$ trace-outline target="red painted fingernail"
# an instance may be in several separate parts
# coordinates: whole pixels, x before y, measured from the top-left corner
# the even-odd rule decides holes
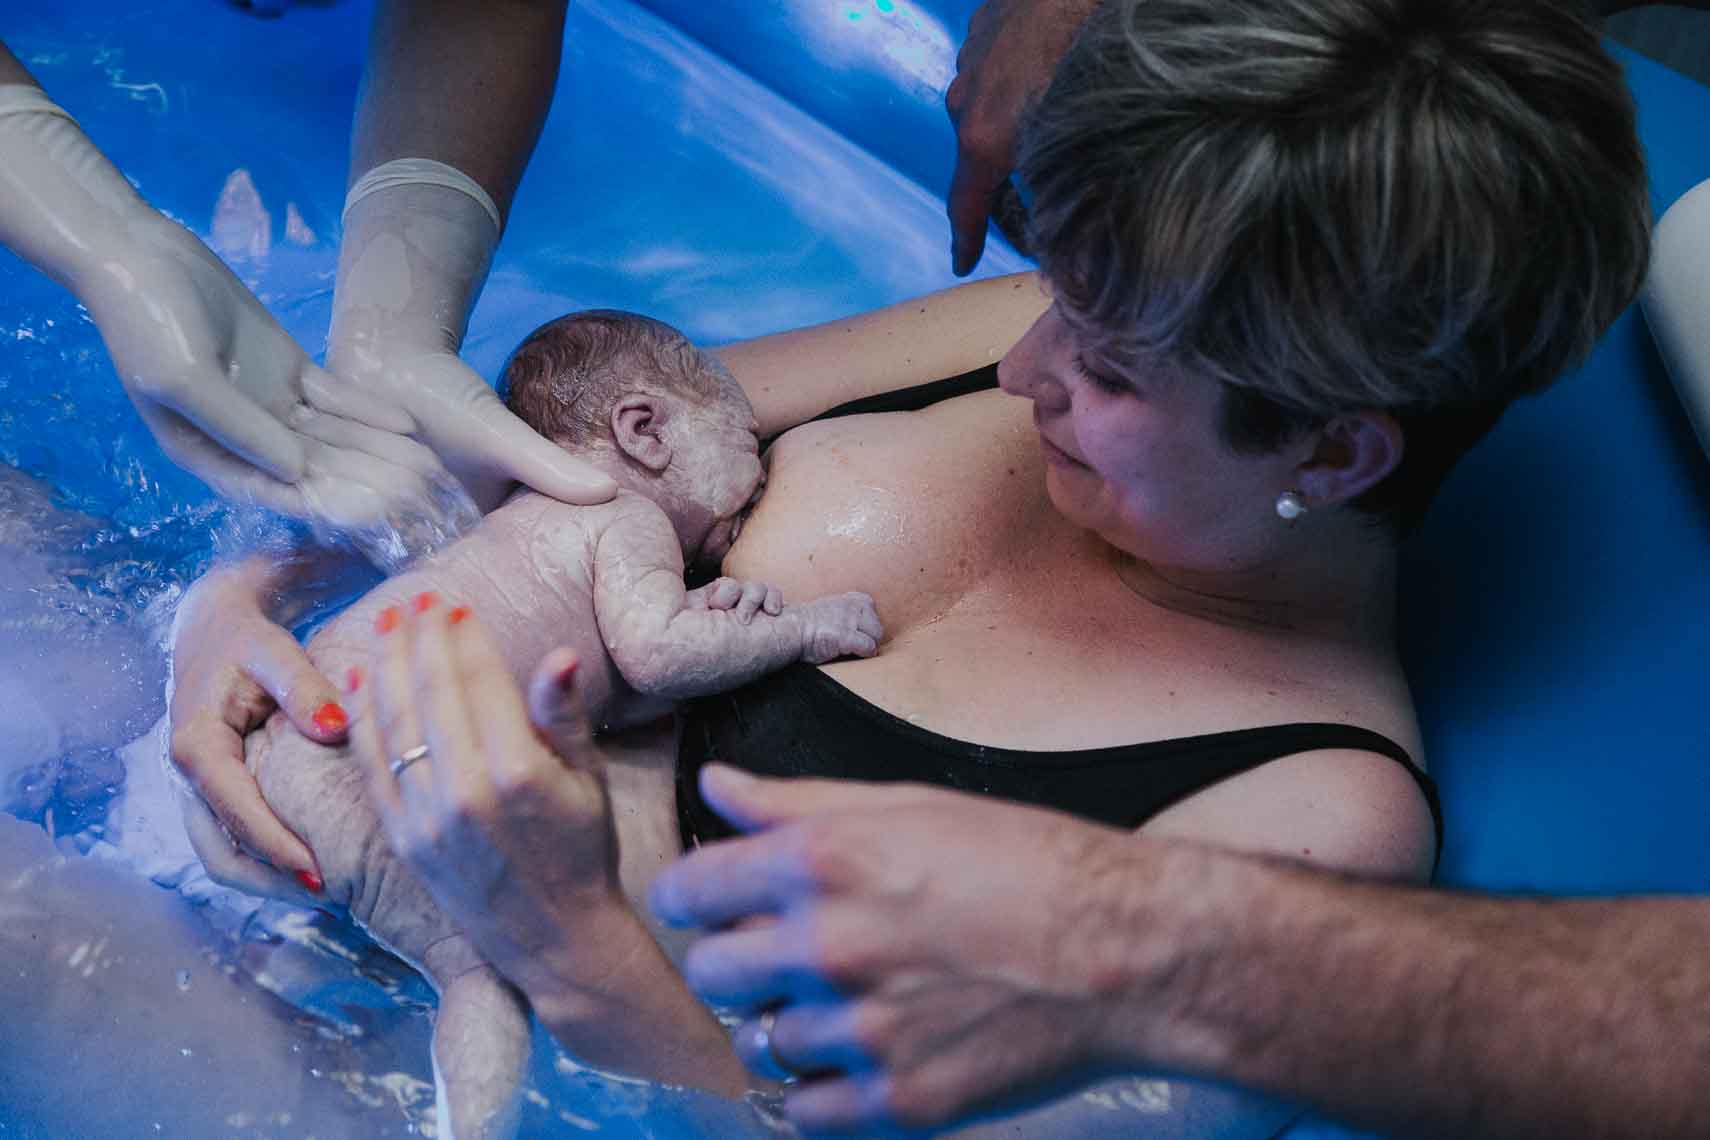
[[[459,605],[449,612],[449,623],[455,625],[472,615],[472,611],[470,607],[466,605]]]
[[[345,679],[345,688],[348,693],[354,693],[359,690],[363,681],[363,673],[359,666],[351,666],[347,671]]]
[[[376,620],[375,627],[377,632],[384,634],[390,633],[398,626],[401,615],[397,607],[387,607],[380,612]]]
[[[312,719],[315,726],[325,732],[335,733],[344,731],[348,726],[348,715],[338,703],[329,701],[322,705],[313,715]]]
[[[423,613],[432,608],[438,601],[438,595],[430,590],[417,594],[413,601],[415,612]]]
[[[311,871],[300,870],[295,873],[295,877],[304,888],[317,895],[324,892],[324,882],[319,875]]]

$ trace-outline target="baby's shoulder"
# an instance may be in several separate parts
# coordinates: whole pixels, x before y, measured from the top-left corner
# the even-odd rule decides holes
[[[644,495],[621,489],[611,501],[588,506],[571,505],[534,492],[519,493],[487,516],[473,537],[485,536],[489,543],[510,546],[523,544],[537,550],[547,546],[566,554],[591,553],[609,531],[670,529],[670,522],[663,509]]]

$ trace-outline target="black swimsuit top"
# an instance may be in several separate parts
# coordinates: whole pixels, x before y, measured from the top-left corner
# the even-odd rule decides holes
[[[679,822],[684,847],[732,835],[732,829],[705,804],[698,791],[698,771],[706,762],[724,762],[759,775],[923,782],[1060,810],[1130,830],[1194,792],[1283,756],[1321,749],[1353,749],[1381,754],[1402,765],[1416,781],[1432,812],[1439,851],[1444,827],[1435,784],[1392,739],[1366,729],[1335,723],[1283,724],[1114,747],[1052,752],[988,747],[950,738],[919,727],[865,700],[815,667],[796,664],[731,692],[686,703],[677,771]],[[842,406],[820,418],[863,412],[908,410],[994,385],[995,368]]]
[[[1430,805],[1441,847],[1442,817],[1435,785],[1400,745],[1371,730],[1335,723],[1284,724],[1121,746],[1054,752],[988,747],[950,738],[919,727],[865,700],[815,667],[796,664],[735,691],[685,704],[677,774],[680,831],[685,847],[730,836],[734,831],[703,802],[698,790],[698,769],[707,762],[722,762],[764,776],[922,782],[1055,809],[1125,829],[1134,829],[1172,804],[1219,781],[1287,755],[1322,749],[1354,749],[1388,756],[1411,773]]]

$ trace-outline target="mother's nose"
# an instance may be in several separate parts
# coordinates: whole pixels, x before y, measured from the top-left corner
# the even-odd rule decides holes
[[[1051,339],[1047,325],[1049,312],[1036,320],[1018,342],[1012,346],[999,362],[997,372],[999,387],[1008,394],[1038,401],[1047,397],[1049,387],[1060,387],[1051,376],[1049,365],[1050,355],[1048,350]]]

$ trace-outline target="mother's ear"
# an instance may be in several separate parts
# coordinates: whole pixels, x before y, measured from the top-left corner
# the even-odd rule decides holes
[[[654,473],[663,472],[671,462],[672,450],[662,434],[666,414],[665,402],[650,394],[635,393],[624,397],[615,404],[611,413],[611,428],[616,445],[624,454]]]
[[[1296,470],[1297,487],[1311,506],[1333,506],[1352,500],[1381,482],[1400,465],[1405,447],[1402,429],[1393,415],[1380,410],[1364,410],[1335,416],[1317,432],[1317,443],[1312,453]]]

